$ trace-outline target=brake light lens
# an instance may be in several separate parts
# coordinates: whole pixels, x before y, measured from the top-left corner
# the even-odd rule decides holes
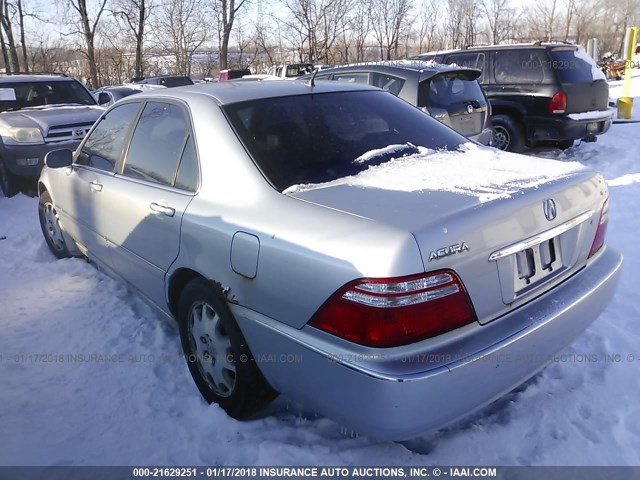
[[[607,229],[608,225],[609,205],[609,199],[607,198],[604,203],[601,212],[598,226],[592,246],[589,253],[589,258],[591,258],[604,244]]]
[[[565,93],[560,91],[555,93],[550,102],[548,110],[550,114],[563,114],[566,112],[567,102],[567,97]]]
[[[347,284],[336,292],[318,311],[311,320],[310,325],[337,336],[359,344],[374,347],[392,347],[412,343],[447,332],[476,321],[476,316],[463,284],[454,272],[447,270],[442,270],[432,273],[384,279],[360,279]]]

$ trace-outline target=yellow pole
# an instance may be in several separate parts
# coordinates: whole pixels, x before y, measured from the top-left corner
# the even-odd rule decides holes
[[[627,52],[625,52],[626,56],[625,69],[624,88],[623,91],[624,97],[630,97],[631,77],[631,68],[634,54],[636,49],[637,35],[638,30],[637,27],[632,27],[631,30],[630,39]]]
[[[623,96],[617,99],[617,115],[619,119],[631,119],[632,115],[633,99],[630,95],[631,91],[631,69],[633,57],[635,53],[638,31],[637,27],[633,27],[627,30],[627,37],[624,42],[626,42],[628,38],[628,44],[624,45],[628,48],[624,51],[625,68],[623,92]]]

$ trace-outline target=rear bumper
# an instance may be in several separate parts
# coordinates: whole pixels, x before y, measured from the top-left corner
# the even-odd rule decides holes
[[[596,135],[600,135],[607,132],[612,122],[611,115],[607,112],[600,116],[596,115],[592,118],[575,120],[567,116],[553,117],[555,116],[531,116],[526,118],[527,138],[531,141],[537,142],[542,141],[552,141],[577,140]],[[589,127],[595,126],[595,130]]]
[[[442,426],[504,395],[537,373],[578,336],[594,321],[612,298],[622,265],[622,255],[607,247],[585,268],[549,292],[486,326],[474,325],[475,332],[501,331],[499,325],[515,325],[520,329],[495,342],[487,336],[482,347],[467,339],[468,351],[464,352],[451,340],[450,352],[456,353],[447,363],[438,365],[419,352],[428,352],[429,339],[410,346],[391,349],[367,349],[354,346],[350,354],[338,345],[332,350],[324,340],[323,333],[309,327],[297,330],[237,306],[232,307],[258,364],[267,379],[277,390],[358,431],[381,439],[404,440]],[[403,349],[407,351],[404,357],[396,355]]]
[[[468,138],[477,142],[483,145],[487,146],[491,144],[493,134],[493,130],[490,128],[485,128],[482,132],[476,135],[469,136]]]
[[[47,153],[54,150],[63,149],[75,150],[78,147],[80,140],[69,141],[50,143],[39,145],[2,145],[0,149],[0,155],[6,166],[11,173],[17,176],[31,176],[35,177],[39,176],[44,164],[44,158]],[[37,164],[33,165],[19,165],[19,159],[37,159]]]

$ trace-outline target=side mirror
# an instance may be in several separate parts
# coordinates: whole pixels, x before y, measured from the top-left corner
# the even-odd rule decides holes
[[[70,167],[73,162],[73,151],[66,149],[61,149],[48,152],[45,156],[45,163],[48,167],[53,168],[59,168]]]
[[[98,98],[98,104],[101,105],[105,105],[109,104],[111,100],[109,95],[108,94],[104,92],[100,92]]]

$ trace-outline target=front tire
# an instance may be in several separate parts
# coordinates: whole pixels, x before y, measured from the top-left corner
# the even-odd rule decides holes
[[[2,160],[0,158],[0,187],[2,191],[6,197],[12,197],[18,193],[19,191],[17,178],[10,172]]]
[[[60,223],[58,213],[49,193],[45,189],[40,196],[38,209],[40,224],[46,243],[53,254],[59,259],[68,258],[72,256],[68,249],[66,244],[62,227]]]
[[[259,370],[244,338],[219,288],[199,278],[190,282],[183,291],[180,298],[178,314],[182,347],[192,377],[204,399],[210,403],[218,403],[232,418],[241,419],[251,417],[270,402],[277,394],[268,384]]]
[[[517,153],[522,152],[525,146],[525,140],[522,127],[511,117],[507,115],[497,115],[492,118],[492,122],[494,131],[493,136],[493,146],[501,150]]]

